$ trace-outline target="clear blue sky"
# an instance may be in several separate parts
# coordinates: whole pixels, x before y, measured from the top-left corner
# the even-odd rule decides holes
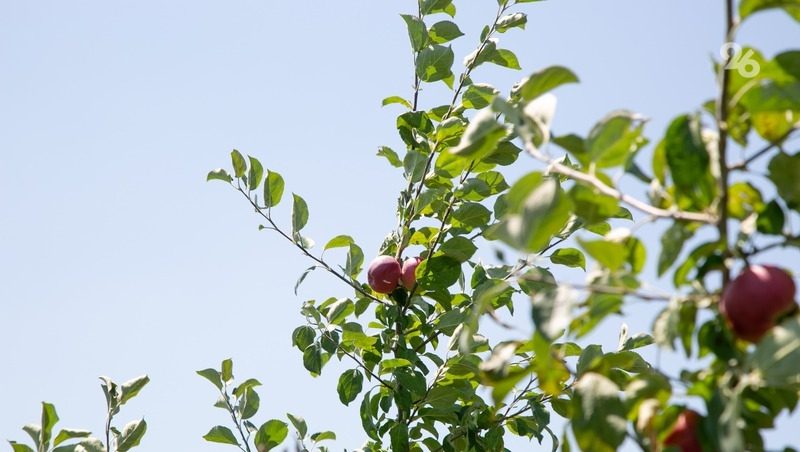
[[[355,407],[343,408],[335,394],[336,366],[328,367],[321,378],[312,379],[302,367],[300,354],[290,346],[290,331],[302,322],[299,309],[302,300],[349,293],[323,274],[311,275],[297,297],[291,290],[298,275],[309,265],[286,243],[256,228],[259,220],[225,185],[204,183],[206,170],[226,165],[232,147],[259,157],[266,166],[284,174],[289,189],[303,194],[311,209],[309,235],[319,242],[340,233],[352,234],[370,255],[394,224],[394,198],[403,183],[399,174],[374,155],[378,145],[397,145],[394,108],[379,108],[383,96],[410,93],[412,71],[404,24],[397,14],[412,10],[414,1],[292,1],[46,1],[0,2],[0,364],[0,439],[23,439],[22,425],[37,420],[42,399],[56,403],[64,426],[102,430],[104,401],[96,377],[103,374],[122,380],[147,372],[154,381],[122,413],[122,422],[144,414],[151,426],[140,450],[225,450],[200,439],[212,425],[226,422],[212,387],[193,372],[233,356],[236,374],[262,380],[262,420],[291,412],[305,416],[313,429],[333,429],[339,434],[338,448],[360,446],[363,441]],[[473,78],[506,88],[528,72],[554,63],[573,67],[584,83],[560,91],[556,130],[584,132],[606,112],[623,106],[653,117],[648,134],[656,139],[671,116],[693,109],[715,93],[709,58],[717,53],[722,34],[722,1],[553,1],[528,5],[529,30],[502,35],[503,43],[517,52],[524,71],[514,74],[482,67]],[[799,28],[780,13],[765,13],[745,25],[740,37],[770,54],[800,42]],[[470,34],[454,46],[458,55],[468,54],[497,2],[459,1],[461,27]],[[784,420],[780,430],[769,435],[771,447],[782,446],[796,437]],[[446,93],[438,85],[423,91],[422,106],[437,105]],[[634,310],[628,324],[648,326],[655,308]],[[611,319],[604,345],[613,348],[620,319]],[[530,328],[525,307],[518,318],[522,328]],[[514,175],[536,166],[527,160]],[[288,222],[288,208],[278,210]]]

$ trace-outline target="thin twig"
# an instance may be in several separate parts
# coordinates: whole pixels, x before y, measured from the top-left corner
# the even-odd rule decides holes
[[[373,301],[383,304],[389,304],[384,301],[376,297],[362,288],[362,287],[334,269],[322,259],[310,253],[308,249],[300,243],[295,240],[278,227],[269,214],[264,211],[242,188],[236,188],[249,202],[259,215],[260,215],[269,223],[271,228],[284,238],[296,246],[302,253],[315,262],[321,267],[351,287],[359,293]]]
[[[742,171],[747,170],[748,166],[756,160],[769,152],[773,149],[782,145],[794,131],[798,130],[799,128],[793,127],[776,140],[769,143],[751,156],[742,161],[732,165],[729,167],[729,171]]]

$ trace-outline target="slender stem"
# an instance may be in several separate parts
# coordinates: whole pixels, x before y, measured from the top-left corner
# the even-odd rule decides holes
[[[386,302],[378,298],[366,291],[359,285],[349,279],[344,275],[334,269],[322,259],[314,255],[304,246],[296,241],[278,227],[269,214],[264,211],[249,195],[249,194],[240,188],[236,189],[247,199],[254,208],[258,214],[262,216],[270,224],[271,228],[284,238],[293,244],[305,255],[316,263],[321,267],[351,287],[357,292],[373,301],[383,304],[387,304]]]
[[[106,450],[108,452],[112,452],[110,438],[111,423],[113,415],[110,408],[109,409],[106,421],[105,428]]]
[[[717,218],[707,213],[662,209],[647,203],[607,185],[602,181],[593,175],[576,170],[544,155],[532,143],[526,142],[525,147],[528,153],[538,160],[548,164],[548,171],[566,176],[574,180],[589,184],[603,194],[613,197],[640,211],[659,218],[671,218],[675,220],[713,224],[718,223]]]
[[[729,107],[728,103],[730,86],[730,73],[728,67],[733,55],[727,51],[719,69],[719,78],[720,90],[716,113],[719,139],[718,143],[719,199],[717,225],[719,240],[725,244],[724,257],[725,261],[731,255],[729,243],[728,221],[729,217],[728,209],[729,193],[729,170],[727,160],[728,128]],[[726,17],[725,42],[729,46],[733,43],[736,25],[736,19],[734,13],[734,0],[725,0]],[[727,263],[723,263],[722,274],[722,288],[726,287],[730,279],[730,269]]]
[[[244,433],[242,429],[240,420],[236,417],[235,410],[230,401],[230,398],[227,392],[227,389],[221,389],[220,391],[226,404],[226,406],[232,418],[234,424],[244,444],[243,448],[240,444],[239,447],[242,451],[251,452],[248,440]]]
[[[512,402],[509,404],[502,417],[507,418],[509,414],[512,409],[519,401],[524,395],[524,394],[528,392],[533,384],[536,380],[536,377],[532,376],[523,390],[518,392]],[[529,407],[524,408],[527,410]]]
[[[799,130],[796,128],[791,128],[782,136],[775,141],[769,143],[751,156],[740,162],[729,166],[729,172],[731,171],[746,170],[750,164],[756,160],[782,144],[794,131]]]
[[[337,349],[341,351],[350,358],[370,376],[387,388],[393,390],[394,388],[392,385],[373,372],[353,353],[345,349],[338,343]],[[321,333],[331,338],[330,333],[321,329],[320,328]]]

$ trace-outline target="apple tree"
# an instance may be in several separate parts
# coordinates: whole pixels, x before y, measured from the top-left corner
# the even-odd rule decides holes
[[[397,202],[397,224],[378,249],[366,253],[350,235],[334,235],[321,250],[343,249],[347,257],[338,264],[313,249],[314,241],[302,232],[309,219],[309,207],[300,195],[284,196],[285,180],[254,157],[232,151],[232,170],[212,170],[207,179],[227,182],[260,217],[262,227],[280,235],[312,263],[296,284],[312,271],[325,271],[351,289],[350,297],[306,301],[300,310],[305,321],[293,331],[293,342],[310,374],[321,375],[332,358],[347,363],[336,389],[342,404],[359,404],[359,422],[367,439],[364,451],[502,451],[508,435],[522,436],[564,450],[613,451],[627,441],[645,450],[764,450],[762,431],[773,426],[777,416],[795,411],[800,393],[800,326],[791,271],[800,271],[800,260],[769,262],[777,248],[800,249],[800,154],[789,141],[800,125],[800,49],[769,56],[736,43],[736,30],[763,10],[779,8],[800,22],[800,4],[794,1],[726,0],[721,59],[714,63],[718,91],[693,111],[676,114],[665,130],[646,133],[646,116],[627,110],[612,111],[582,133],[555,134],[550,127],[557,106],[554,91],[579,80],[567,67],[552,65],[535,71],[509,89],[499,89],[480,78],[482,65],[521,69],[516,54],[501,45],[503,34],[523,31],[535,0],[497,0],[497,13],[482,30],[474,51],[465,57],[460,71],[450,42],[465,35],[455,21],[457,8],[470,8],[469,2],[418,0],[412,13],[403,14],[415,63],[412,95],[387,97],[382,104],[401,110],[396,123],[401,147],[380,146],[378,153],[407,183]],[[622,314],[627,303],[644,300],[653,308],[654,323],[631,332],[623,326],[615,351],[585,340],[606,318]],[[520,314],[535,324],[533,336],[497,341],[484,334],[485,321],[503,326]],[[663,371],[642,357],[643,346],[685,355],[685,368]],[[446,105],[425,102],[423,86],[443,82],[453,93]],[[287,197],[292,206],[288,228],[272,211]],[[587,269],[583,281],[558,277],[562,267]],[[660,288],[642,276],[647,265],[672,286]],[[486,251],[500,247],[520,254],[513,264]],[[506,181],[509,166],[534,169],[515,181]],[[641,227],[661,227],[660,241],[645,240]],[[566,420],[563,432],[550,427],[554,415]]]

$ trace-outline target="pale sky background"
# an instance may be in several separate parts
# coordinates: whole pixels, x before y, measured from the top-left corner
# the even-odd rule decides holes
[[[229,151],[235,147],[283,174],[289,190],[303,194],[311,209],[308,234],[320,243],[341,232],[354,236],[370,257],[394,223],[395,195],[403,184],[401,174],[373,155],[380,144],[399,147],[394,125],[398,107],[380,108],[380,100],[387,95],[410,95],[412,70],[405,26],[398,13],[414,10],[414,1],[343,0],[339,1],[38,1],[6,0],[0,1],[0,364],[0,439],[25,439],[21,426],[38,420],[41,400],[55,402],[64,427],[87,428],[101,434],[105,402],[96,376],[107,375],[120,381],[147,372],[153,381],[121,414],[120,424],[144,414],[150,427],[139,451],[234,450],[201,440],[210,427],[229,419],[214,407],[215,389],[193,372],[233,356],[236,376],[261,379],[262,421],[292,412],[306,417],[312,431],[330,429],[338,433],[337,449],[358,447],[364,442],[355,402],[348,409],[339,403],[335,387],[342,365],[328,365],[321,378],[311,379],[289,341],[292,329],[303,322],[298,309],[304,299],[351,294],[323,273],[311,275],[296,297],[291,288],[308,262],[277,236],[257,230],[258,219],[225,184],[204,182],[208,169],[229,165]],[[722,1],[579,1],[555,0],[528,5],[529,29],[501,35],[501,43],[516,52],[524,69],[519,74],[483,66],[474,75],[475,81],[490,82],[504,90],[531,71],[556,63],[572,67],[583,83],[560,89],[555,130],[584,133],[608,111],[625,106],[653,118],[647,134],[656,141],[672,116],[692,110],[715,93],[709,58],[717,53],[722,35]],[[779,13],[763,13],[741,29],[741,39],[771,54],[800,43],[800,27]],[[456,42],[457,63],[474,48],[477,34],[497,6],[494,0],[460,1],[458,22],[469,35]],[[658,307],[638,303],[628,320],[633,333],[648,329]],[[796,442],[796,417],[766,436],[772,449]],[[600,339],[607,350],[615,347],[619,317],[607,321]],[[446,93],[437,85],[422,93],[422,107],[437,105]],[[518,323],[524,332],[531,328],[524,300],[520,301]],[[509,181],[537,166],[524,156]],[[276,215],[285,225],[289,222],[287,204]],[[518,440],[509,444],[514,451],[533,448]]]

